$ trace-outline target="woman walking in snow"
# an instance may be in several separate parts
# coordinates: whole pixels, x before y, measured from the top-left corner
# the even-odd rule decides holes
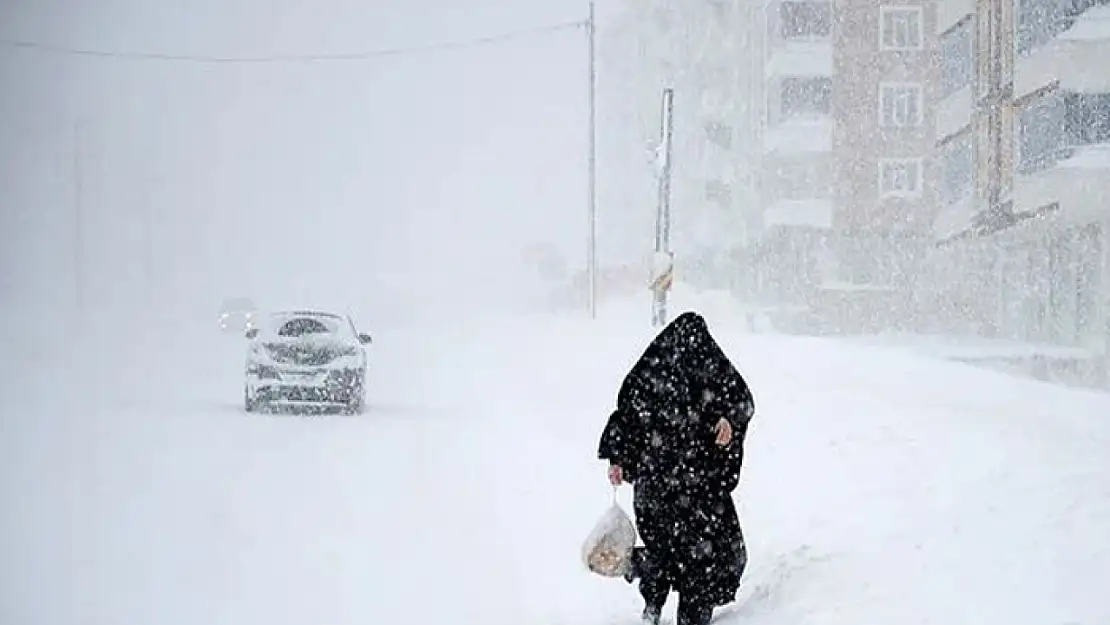
[[[754,413],[754,402],[746,382],[714,340],[702,315],[687,311],[660,332],[626,376],[619,391],[616,410],[610,416],[600,439],[599,458],[610,461],[609,478],[614,485],[627,481],[634,486],[634,513],[644,546],[635,548],[627,581],[640,580],[639,589],[645,601],[644,623],[658,625],[664,602],[672,590],[679,594],[678,625],[708,625],[715,607],[734,601],[747,560],[746,546],[731,492],[738,486],[748,425]]]

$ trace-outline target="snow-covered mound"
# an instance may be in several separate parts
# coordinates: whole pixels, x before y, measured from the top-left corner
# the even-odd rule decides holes
[[[244,415],[240,409],[242,346],[208,326],[153,346],[124,336],[23,367],[6,366],[0,389],[0,494],[5,504],[0,622],[27,625],[65,623],[128,625],[225,624],[574,625],[634,623],[640,607],[633,587],[589,574],[578,561],[579,545],[610,497],[603,467],[594,459],[595,441],[621,378],[653,332],[648,295],[633,301],[608,303],[595,323],[578,313],[424,327],[376,328],[369,414],[362,417],[291,418]],[[755,389],[758,413],[748,441],[745,475],[737,495],[752,557],[740,605],[718,616],[719,623],[755,624],[964,623],[1010,625],[1110,622],[1104,586],[1110,571],[1110,399],[1103,395],[1047,386],[959,365],[827,340],[750,335],[724,310],[708,313],[711,324]],[[700,302],[675,291],[675,312]]]

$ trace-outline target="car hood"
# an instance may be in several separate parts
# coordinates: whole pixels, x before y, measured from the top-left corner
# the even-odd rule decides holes
[[[348,353],[358,345],[333,338],[314,337],[310,338],[302,337],[294,338],[278,337],[259,342],[261,346],[274,361],[283,364],[310,366],[326,365]]]

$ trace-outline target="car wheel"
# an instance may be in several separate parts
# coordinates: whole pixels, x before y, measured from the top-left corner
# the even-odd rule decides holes
[[[351,392],[351,394],[343,411],[346,415],[357,415],[362,414],[364,406],[364,384],[360,381]]]
[[[343,409],[343,414],[350,416],[359,415],[363,412],[363,402],[361,397],[352,397]]]

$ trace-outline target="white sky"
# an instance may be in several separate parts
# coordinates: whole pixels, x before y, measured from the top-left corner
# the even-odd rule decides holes
[[[262,66],[214,65],[78,58],[0,47],[0,222],[5,236],[0,257],[0,295],[35,306],[70,307],[73,298],[74,126],[81,119],[83,142],[84,284],[91,300],[108,309],[151,300],[208,313],[225,294],[248,294],[282,303],[373,306],[380,315],[440,309],[462,298],[481,308],[493,297],[524,288],[535,272],[520,266],[524,251],[534,245],[551,245],[567,255],[572,270],[582,268],[585,251],[585,37],[573,30],[481,48],[345,63]],[[84,48],[228,56],[349,52],[466,39],[584,18],[587,3],[555,0],[287,0],[193,0],[187,4],[147,0],[107,0],[94,3],[57,0],[0,0],[0,38],[32,40]]]

